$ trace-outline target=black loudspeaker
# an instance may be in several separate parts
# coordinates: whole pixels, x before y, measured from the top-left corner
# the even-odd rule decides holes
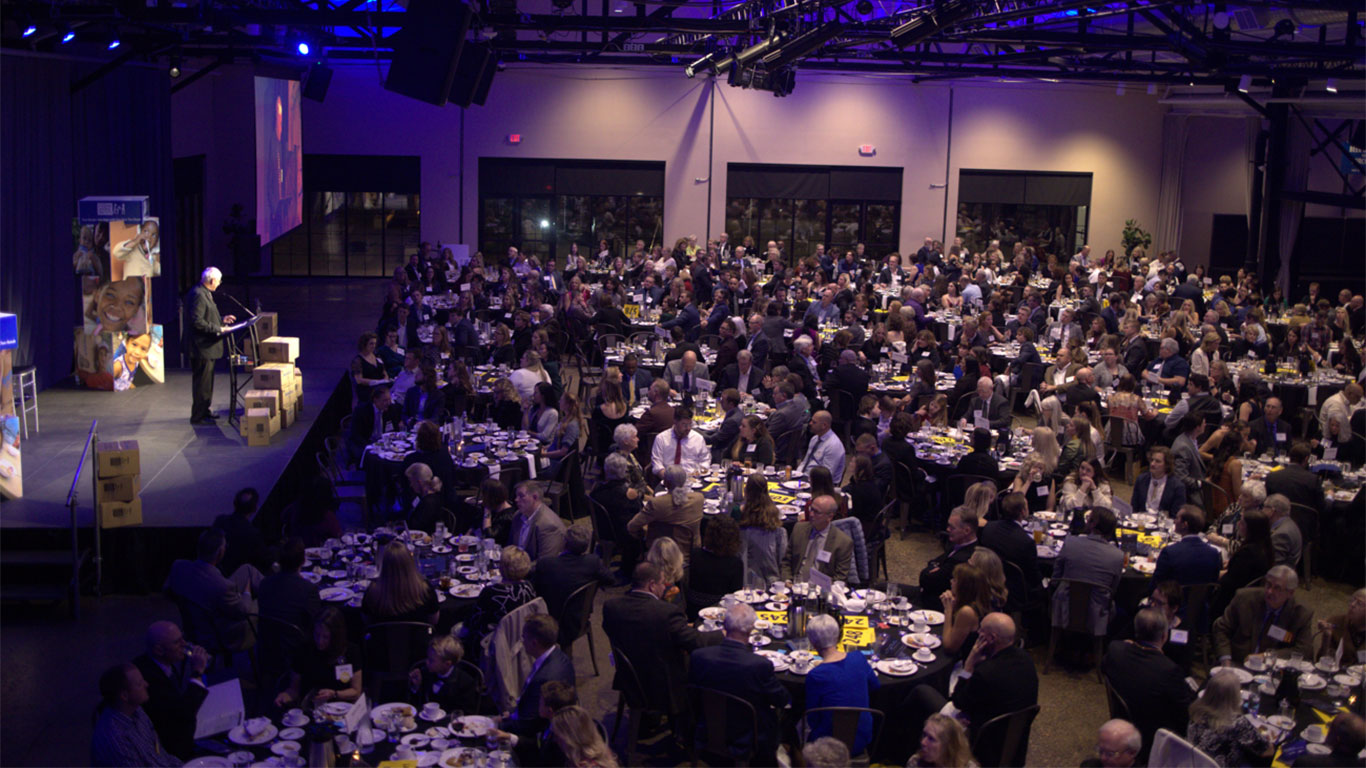
[[[462,108],[470,106],[483,79],[485,70],[495,66],[489,45],[471,43],[464,46],[461,52],[457,66],[455,79],[451,88],[449,96],[450,102]]]
[[[324,101],[333,73],[332,69],[319,62],[313,64],[310,68],[303,84],[302,97],[319,102]]]
[[[411,18],[393,38],[393,56],[385,83],[385,89],[439,106],[445,105],[456,77],[457,66],[472,17],[471,11],[465,3],[448,0],[410,0],[406,14]]]
[[[498,61],[496,55],[490,53],[489,60],[484,68],[479,81],[475,88],[472,101],[477,105],[484,105],[489,94],[491,83],[498,69]]]

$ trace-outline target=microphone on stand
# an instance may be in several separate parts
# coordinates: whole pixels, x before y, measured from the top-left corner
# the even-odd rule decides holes
[[[218,292],[223,296],[229,299],[249,315],[255,317],[257,313],[253,312],[233,296],[225,292]]]

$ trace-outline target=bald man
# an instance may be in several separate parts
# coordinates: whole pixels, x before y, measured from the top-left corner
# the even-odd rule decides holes
[[[1005,398],[995,393],[995,381],[989,376],[981,376],[977,382],[975,393],[970,399],[960,421],[960,428],[971,429],[980,427],[996,431],[1010,427],[1012,416],[1009,404]]]
[[[817,466],[822,466],[829,470],[835,483],[840,483],[843,477],[846,454],[842,441],[832,432],[833,416],[827,411],[818,411],[813,414],[809,423],[809,428],[812,435],[805,457],[799,466],[800,471],[807,472]]]
[[[1133,724],[1123,719],[1112,719],[1103,724],[1097,732],[1097,756],[1082,761],[1083,768],[1130,768],[1134,765],[1143,745],[1141,734]]]
[[[699,382],[711,382],[707,364],[699,362],[697,353],[689,349],[678,359],[669,362],[666,368],[665,377],[669,383],[670,389],[678,393],[691,393],[696,394],[699,390]]]
[[[148,699],[143,706],[166,750],[184,760],[193,757],[197,713],[208,693],[203,677],[210,658],[204,648],[188,646],[180,628],[170,621],[158,621],[149,626],[145,636],[146,652],[133,660],[148,684]]]

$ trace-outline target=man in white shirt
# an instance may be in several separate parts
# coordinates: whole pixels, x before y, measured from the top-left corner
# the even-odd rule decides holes
[[[813,466],[823,466],[830,471],[833,479],[837,484],[843,477],[846,454],[842,443],[832,430],[832,415],[827,411],[817,411],[811,418],[809,424],[812,435],[806,455],[800,465],[801,472],[809,472]]]
[[[1363,388],[1361,384],[1352,381],[1341,391],[1324,400],[1319,416],[1322,438],[1336,442],[1345,442],[1351,433],[1350,421],[1352,413],[1362,400]]]
[[[405,354],[403,368],[395,378],[390,390],[391,396],[394,401],[402,404],[407,392],[416,382],[416,375],[420,368],[420,356],[417,350],[409,349]]]
[[[681,465],[692,475],[709,466],[711,456],[710,451],[702,435],[692,429],[693,417],[691,410],[682,406],[675,408],[673,428],[659,434],[654,441],[651,454],[651,466],[656,476],[662,476],[666,468],[671,465]]]
[[[983,301],[983,296],[981,284],[986,280],[987,274],[985,269],[978,269],[975,274],[975,281],[968,282],[963,288],[961,292],[961,296],[964,307],[974,309],[980,309]]]

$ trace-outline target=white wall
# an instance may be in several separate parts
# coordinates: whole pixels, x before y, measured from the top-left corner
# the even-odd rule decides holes
[[[1187,140],[1182,178],[1182,226],[1179,244],[1179,252],[1187,266],[1209,265],[1213,215],[1219,214],[1247,214],[1249,177],[1246,135],[1249,117],[1192,116],[1188,118]]]
[[[464,243],[477,238],[479,157],[649,160],[666,163],[664,243],[688,234],[707,235],[708,184],[695,179],[711,179],[711,236],[723,228],[726,167],[731,162],[903,167],[901,249],[914,250],[922,236],[952,234],[959,168],[1092,172],[1091,240],[1095,248],[1117,247],[1125,218],[1136,218],[1150,229],[1156,222],[1162,107],[1145,95],[1116,96],[1111,89],[1051,84],[954,84],[951,154],[949,158],[949,85],[912,83],[906,78],[799,72],[794,94],[781,100],[765,92],[716,86],[714,128],[709,80],[687,78],[674,69],[510,66],[495,78],[488,104],[465,111],[463,163],[461,159],[461,109],[439,108],[384,91],[374,67],[337,67],[325,104],[304,101],[303,136],[307,153],[419,155],[422,162],[422,237],[428,240],[459,241],[461,210],[464,215]],[[865,143],[877,146],[875,157],[861,157],[856,149]],[[505,137],[521,133],[523,143],[511,146]]]

